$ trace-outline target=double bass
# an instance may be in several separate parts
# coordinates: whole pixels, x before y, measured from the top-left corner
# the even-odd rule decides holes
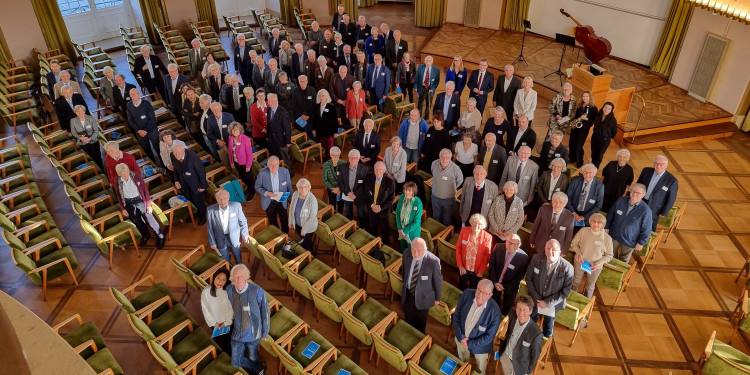
[[[597,63],[608,56],[611,52],[612,47],[609,41],[605,38],[597,36],[594,30],[591,26],[582,24],[561,8],[560,11],[564,16],[568,17],[576,23],[575,34],[575,40],[583,46],[583,48],[585,57],[594,63]]]

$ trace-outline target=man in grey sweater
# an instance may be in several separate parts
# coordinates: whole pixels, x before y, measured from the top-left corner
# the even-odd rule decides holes
[[[431,169],[433,177],[431,198],[432,202],[433,218],[444,225],[448,226],[451,225],[451,216],[455,202],[457,190],[463,181],[463,175],[460,169],[451,159],[452,154],[449,149],[441,149],[438,160],[432,162]]]

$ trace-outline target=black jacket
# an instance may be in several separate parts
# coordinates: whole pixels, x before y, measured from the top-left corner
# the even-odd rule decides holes
[[[267,133],[269,137],[269,143],[272,153],[276,150],[286,147],[291,143],[291,119],[287,111],[282,106],[277,106],[274,116],[272,117],[273,110],[269,107],[267,111]]]
[[[551,158],[548,158],[550,150],[552,147],[550,141],[544,141],[540,154],[539,160],[537,164],[539,165],[539,176],[543,172],[550,169],[549,167],[549,163],[556,158],[560,158],[564,159],[567,164],[569,161],[569,151],[566,147],[561,144],[555,149],[553,154]]]
[[[115,86],[113,89],[114,105],[117,110],[122,113],[125,113],[127,108],[126,107],[127,103],[131,101],[129,94],[130,90],[136,88],[135,86],[129,83],[125,83],[124,96],[122,95],[119,87]]]
[[[533,129],[529,126],[518,142],[519,143],[514,143],[517,135],[519,131],[520,127],[512,127],[508,134],[506,142],[506,149],[510,152],[517,153],[519,148],[522,146],[529,146],[533,151],[536,141],[536,135]]]
[[[450,105],[447,113],[443,112],[445,126],[449,129],[452,129],[457,126],[458,121],[460,114],[461,109],[460,96],[453,93],[450,98]],[[438,110],[444,110],[445,95],[446,96],[444,92],[437,95],[433,107],[433,114]]]
[[[368,174],[369,167],[361,163],[357,164],[356,176],[353,188],[350,188],[349,183],[350,164],[347,163],[340,166],[339,170],[338,185],[343,195],[348,195],[349,192],[353,192],[356,196],[355,203],[365,203],[364,190],[364,182]]]
[[[505,76],[503,73],[497,80],[492,100],[495,101],[498,106],[502,106],[506,113],[507,118],[513,118],[514,108],[514,102],[517,90],[521,88],[521,83],[520,79],[514,76],[508,86],[507,92],[504,88],[505,80]]]
[[[313,129],[316,131],[316,137],[331,137],[337,132],[338,126],[338,118],[335,106],[331,103],[327,103],[321,117],[320,105],[316,104],[312,110],[313,115],[311,116]]]
[[[365,131],[361,129],[357,134],[354,141],[353,148],[359,150],[361,156],[366,158],[370,158],[370,160],[367,164],[371,166],[374,165],[380,152],[381,148],[380,134],[373,130],[370,134],[369,141],[366,146],[362,143],[364,143]]]
[[[206,171],[202,162],[196,153],[189,149],[185,149],[185,154],[182,162],[178,161],[172,153],[170,155],[174,168],[173,175],[175,181],[180,183],[181,187],[181,190],[189,189],[196,192],[198,188],[207,189]]]
[[[61,129],[69,131],[70,129],[70,120],[76,117],[76,115],[65,98],[61,96],[54,101],[54,107]],[[78,105],[83,105],[86,109],[86,114],[90,115],[88,108],[84,99],[81,94],[74,93],[71,99],[74,107]]]
[[[385,173],[383,176],[379,190],[377,200],[374,200],[374,189],[376,180],[376,176],[373,174],[368,174],[365,180],[365,203],[368,209],[373,204],[381,206],[381,213],[390,213],[395,196],[395,181]]]
[[[292,95],[293,117],[294,121],[302,115],[313,117],[313,111],[316,104],[316,90],[308,84],[307,88],[303,90],[299,87],[294,87]]]

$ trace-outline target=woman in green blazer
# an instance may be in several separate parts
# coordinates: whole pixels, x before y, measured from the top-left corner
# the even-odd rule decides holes
[[[422,212],[423,208],[422,203],[416,195],[418,190],[417,185],[413,182],[407,182],[403,187],[403,191],[397,203],[395,214],[396,227],[398,231],[399,241],[402,250],[410,247],[411,240],[420,236],[420,232]]]

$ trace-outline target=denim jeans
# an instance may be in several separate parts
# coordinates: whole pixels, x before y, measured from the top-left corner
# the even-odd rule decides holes
[[[453,207],[455,203],[455,199],[453,198],[444,199],[438,198],[432,195],[431,199],[432,203],[431,203],[433,212],[432,213],[432,217],[437,221],[441,223],[446,226],[450,226],[452,220],[451,218],[453,210]]]
[[[419,160],[420,153],[418,149],[412,149],[405,147],[404,148],[405,152],[406,150],[407,159],[407,163],[409,163],[418,162]]]
[[[231,340],[232,354],[231,362],[232,366],[245,368],[249,370],[253,373],[257,373],[263,368],[260,362],[260,359],[258,351],[259,340],[256,340],[248,342],[236,340]],[[245,355],[246,348],[248,353],[247,358]]]
[[[548,338],[552,337],[554,325],[555,317],[545,316],[547,315],[540,315],[536,306],[535,306],[533,311],[531,315],[531,319],[536,323],[540,316],[543,318],[542,331],[543,335]]]

